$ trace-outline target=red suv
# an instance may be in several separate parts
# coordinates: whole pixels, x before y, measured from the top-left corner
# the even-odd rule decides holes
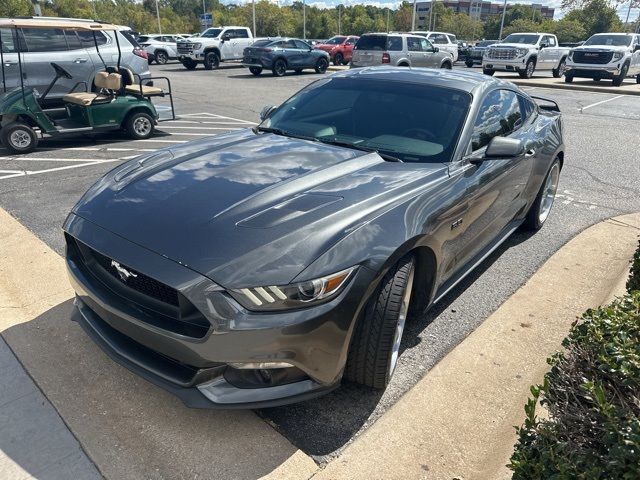
[[[315,49],[320,49],[329,53],[331,61],[333,61],[334,65],[346,65],[351,61],[353,48],[360,37],[354,36],[334,36],[325,42],[315,45]]]

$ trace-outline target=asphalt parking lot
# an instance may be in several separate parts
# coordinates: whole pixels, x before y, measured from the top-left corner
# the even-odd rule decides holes
[[[402,355],[392,383],[383,395],[349,384],[322,398],[290,406],[263,410],[257,413],[295,445],[320,462],[327,461],[392,405],[440,359],[471,332],[516,290],[561,246],[583,229],[606,218],[640,210],[640,134],[640,97],[526,87],[528,92],[549,97],[558,102],[563,112],[567,150],[556,203],[546,226],[533,237],[517,233],[427,315],[407,325]],[[165,75],[171,78],[179,120],[161,123],[154,138],[144,141],[129,141],[114,134],[43,141],[35,153],[24,156],[10,156],[6,150],[0,150],[0,205],[57,252],[63,254],[63,242],[60,227],[67,213],[89,185],[114,166],[135,156],[199,138],[255,125],[263,105],[280,103],[300,88],[321,77],[313,73],[289,74],[282,78],[254,77],[247,70],[233,66],[214,71],[187,71],[178,63],[151,67],[153,75]]]

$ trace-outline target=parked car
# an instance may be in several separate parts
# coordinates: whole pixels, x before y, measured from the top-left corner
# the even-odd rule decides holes
[[[322,43],[315,44],[314,48],[322,50],[328,53],[332,62],[336,65],[346,65],[351,61],[353,49],[359,37],[357,36],[335,36]]]
[[[560,78],[564,73],[567,57],[570,49],[558,47],[557,37],[551,34],[541,33],[514,33],[507,36],[501,43],[490,46],[484,54],[482,64],[484,74],[493,75],[495,71],[504,71],[517,72],[521,78],[531,78],[535,70],[544,71],[551,71],[555,78]]]
[[[84,90],[84,86],[77,86],[78,82],[85,82],[88,90],[92,89],[96,75],[105,69],[103,62],[96,51],[92,32],[55,28],[22,28],[17,30],[17,37],[13,36],[11,29],[3,28],[0,32],[5,73],[6,90],[19,86],[20,74],[18,70],[16,37],[20,43],[20,48],[23,65],[23,77],[25,85],[42,94],[50,83],[52,76],[52,62],[57,64],[70,74],[73,78],[61,78],[47,95],[43,106],[61,106],[63,97],[75,87]],[[147,55],[127,31],[121,30],[117,32],[122,54],[120,65],[128,69],[137,77],[143,80],[150,77]],[[95,31],[100,53],[109,66],[115,66],[118,56],[118,51],[114,31]],[[68,23],[87,23],[93,21],[68,19]],[[0,89],[3,82],[0,78]]]
[[[477,43],[471,50],[469,55],[465,61],[465,65],[470,68],[477,64],[481,66],[483,56],[489,46],[493,45],[500,42],[497,40],[482,40]]]
[[[258,76],[265,69],[271,70],[272,74],[279,77],[284,76],[287,70],[292,70],[299,74],[304,69],[313,69],[318,73],[325,73],[329,65],[329,54],[322,50],[317,50],[301,39],[289,38],[277,38],[273,39],[259,40],[249,47],[245,47],[242,64],[249,69],[252,74]]]
[[[138,37],[138,42],[145,50],[149,56],[149,63],[155,62],[159,64],[165,64],[171,59],[175,59],[178,57],[177,48],[177,41],[182,39],[182,37],[178,35],[143,35]]]
[[[614,86],[620,86],[626,77],[636,77],[636,82],[640,84],[640,35],[625,33],[604,33],[591,36],[582,46],[572,49],[568,56],[564,82],[570,83],[576,78],[590,78],[596,81],[603,79],[611,79]]]
[[[458,48],[456,36],[450,33],[429,31],[414,31],[409,33],[426,37],[431,43],[442,51],[449,52],[455,63],[458,59]]]
[[[448,52],[442,52],[428,41],[425,37],[411,34],[393,33],[372,33],[361,36],[354,48],[351,65],[352,68],[389,64],[395,66],[403,66],[443,68],[452,69],[453,60]]]
[[[278,107],[265,107],[259,126],[199,140],[142,156],[113,168],[85,194],[64,222],[67,267],[76,296],[74,317],[97,343],[120,363],[175,394],[192,407],[258,408],[295,402],[327,393],[345,378],[375,388],[386,388],[397,364],[407,316],[420,315],[439,300],[518,228],[540,229],[550,214],[564,157],[563,131],[557,105],[540,107],[513,83],[466,71],[377,67],[340,72],[307,86]]]
[[[208,29],[198,36],[191,37],[186,40],[178,42],[178,58],[185,68],[192,70],[201,62],[206,70],[218,69],[220,62],[242,61],[244,49],[256,41],[250,29],[245,27],[229,26],[227,27],[217,27]]]

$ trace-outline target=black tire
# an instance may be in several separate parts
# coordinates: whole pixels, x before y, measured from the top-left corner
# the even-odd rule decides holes
[[[338,52],[335,56],[333,61],[334,65],[338,66],[339,65],[343,65],[344,59],[344,57],[342,53]]]
[[[148,113],[139,111],[140,112],[135,112],[129,115],[125,121],[123,126],[131,138],[135,140],[139,140],[146,139],[152,136],[155,128],[153,118]]]
[[[465,65],[469,68],[471,68],[475,65],[474,64],[473,60],[468,59],[465,61]]]
[[[196,69],[197,65],[197,62],[191,59],[186,59],[181,62],[186,69],[188,70],[192,70]]]
[[[23,154],[32,152],[37,147],[38,141],[37,135],[31,127],[24,123],[15,121],[5,125],[0,131],[0,142],[13,153],[18,154]]]
[[[287,66],[286,61],[283,59],[277,59],[274,63],[272,69],[273,76],[280,77],[284,76],[286,74]]]
[[[452,65],[451,62],[447,61],[446,61],[442,63],[441,66],[442,69],[452,69]]]
[[[566,59],[562,58],[560,62],[557,69],[552,69],[552,74],[554,78],[560,78],[563,76],[565,69],[566,63]]]
[[[412,288],[415,262],[412,255],[407,255],[400,260],[385,276],[365,308],[364,315],[359,319],[354,332],[345,369],[345,376],[348,380],[377,389],[384,389],[389,382],[396,364],[398,351],[394,354],[394,345],[399,346],[399,341],[396,343],[400,322],[404,325]],[[402,327],[398,333],[401,340],[403,328]]]
[[[155,60],[158,64],[163,65],[167,63],[169,59],[168,54],[164,51],[156,51],[154,55]]]
[[[325,58],[321,58],[316,62],[315,69],[316,73],[320,74],[324,74],[327,70],[329,63],[327,59]]]
[[[203,63],[206,70],[214,70],[219,68],[220,60],[218,53],[214,51],[206,52]]]
[[[260,67],[255,67],[253,66],[248,68],[253,75],[258,76],[262,73],[263,69]]]
[[[613,78],[612,85],[616,87],[617,87],[621,86],[628,73],[629,66],[630,65],[625,63],[622,68],[619,75]]]
[[[495,70],[491,69],[484,69],[483,67],[483,74],[491,76],[493,76],[495,72]]]
[[[536,62],[533,58],[527,61],[527,62],[524,70],[519,70],[518,72],[520,77],[523,78],[528,79],[532,78],[533,74],[535,70]]]
[[[401,67],[407,67],[411,66],[407,63],[402,63],[397,66]]]
[[[636,77],[636,83],[639,84],[640,84],[640,75],[639,73]]]
[[[571,74],[565,74],[565,75],[564,79],[565,83],[572,83],[574,79],[574,76]]]
[[[557,182],[559,178],[560,170],[560,159],[556,158],[551,165],[536,197],[522,225],[523,229],[531,231],[536,231],[540,229],[547,219],[550,211],[551,211],[556,194],[557,186]],[[553,189],[553,197],[550,204],[548,206],[548,211],[544,208],[545,204],[543,202],[546,196],[547,190],[546,189],[550,175],[553,175],[554,169],[557,169],[557,175]],[[546,211],[546,215],[542,217],[541,216],[542,211]]]

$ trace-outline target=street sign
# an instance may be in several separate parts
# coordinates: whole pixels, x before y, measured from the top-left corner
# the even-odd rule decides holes
[[[205,13],[200,15],[200,22],[203,29],[209,28],[213,26],[213,14],[211,13]]]

